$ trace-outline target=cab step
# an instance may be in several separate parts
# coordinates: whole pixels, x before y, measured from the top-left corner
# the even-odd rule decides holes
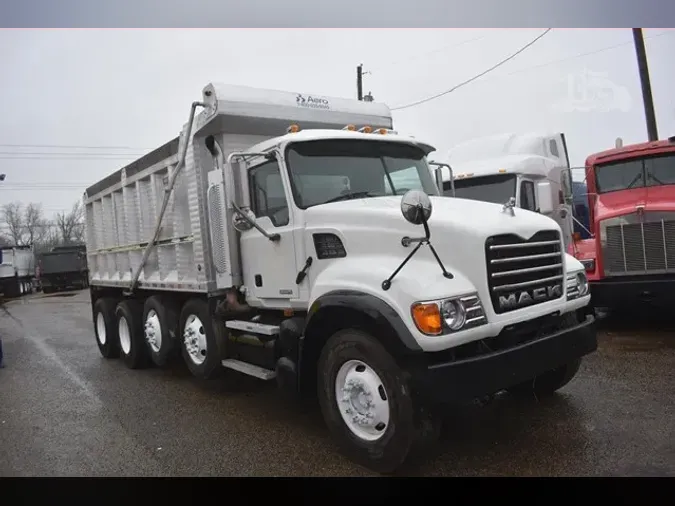
[[[222,361],[222,366],[226,368],[234,370],[247,375],[252,376],[265,381],[271,380],[276,377],[276,372],[272,370],[269,370],[253,364],[234,359],[227,359]]]
[[[277,336],[279,333],[279,326],[258,323],[249,321],[235,320],[230,320],[225,322],[226,328],[268,336]]]

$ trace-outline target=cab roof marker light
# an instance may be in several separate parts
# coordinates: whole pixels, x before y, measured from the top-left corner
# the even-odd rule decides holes
[[[353,125],[347,125],[341,130],[351,131],[355,131],[356,129],[357,128]]]
[[[287,130],[287,133],[296,133],[300,131],[300,129],[299,125],[295,124],[293,124],[289,126]]]
[[[372,127],[368,126],[363,126],[362,128],[358,130],[361,133],[365,133],[367,134],[372,133],[373,130]]]
[[[502,169],[498,169],[498,172],[501,173],[505,173],[507,172],[506,169],[500,168]]]

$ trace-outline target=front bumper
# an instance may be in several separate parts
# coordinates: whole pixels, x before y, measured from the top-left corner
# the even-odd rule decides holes
[[[602,280],[590,282],[591,300],[593,306],[613,308],[633,304],[637,302],[649,302],[671,306],[675,301],[675,275],[666,276],[640,276]]]
[[[428,364],[423,367],[414,367],[409,370],[414,388],[419,395],[434,403],[462,402],[492,394],[533,378],[595,351],[597,347],[595,317],[587,314],[584,321],[523,343],[467,358]]]

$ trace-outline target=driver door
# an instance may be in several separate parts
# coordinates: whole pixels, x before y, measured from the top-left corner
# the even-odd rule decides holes
[[[256,217],[256,223],[270,234],[279,234],[280,239],[273,242],[254,228],[241,233],[240,240],[244,282],[251,296],[260,299],[292,299],[298,297],[298,288],[295,282],[297,272],[293,231],[293,219],[282,178],[280,168],[276,160],[270,160],[248,169],[251,209]]]

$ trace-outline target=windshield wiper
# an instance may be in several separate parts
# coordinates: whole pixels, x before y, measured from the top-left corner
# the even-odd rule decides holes
[[[637,174],[630,184],[628,185],[626,189],[630,189],[644,177],[642,173],[638,173],[640,174]]]
[[[326,201],[323,203],[330,203],[345,200],[349,200],[364,197],[376,197],[381,195],[376,194],[369,191],[362,191],[356,192],[346,193],[333,198]]]
[[[648,172],[647,174],[648,178],[649,178],[655,182],[659,185],[665,185],[665,183],[664,183],[654,175],[652,173]]]

